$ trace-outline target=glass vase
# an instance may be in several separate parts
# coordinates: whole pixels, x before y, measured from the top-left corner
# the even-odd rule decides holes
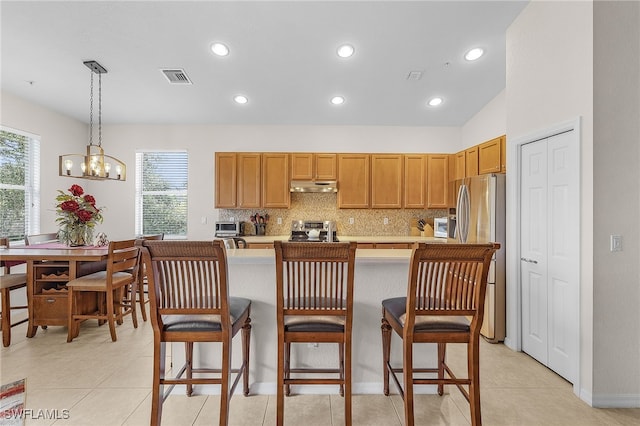
[[[74,225],[71,225],[61,228],[60,233],[60,240],[64,242],[67,246],[74,247],[83,246],[91,244],[92,238],[92,229],[88,225],[82,224],[78,224]]]

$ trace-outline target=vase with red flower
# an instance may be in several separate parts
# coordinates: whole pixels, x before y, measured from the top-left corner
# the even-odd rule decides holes
[[[59,226],[59,231],[58,236],[59,240],[69,246],[81,246],[91,244],[95,225],[103,220],[101,212],[102,208],[96,207],[96,200],[92,195],[86,194],[81,186],[73,184],[68,190],[68,193],[60,190],[58,191],[56,211],[58,216],[56,220]]]

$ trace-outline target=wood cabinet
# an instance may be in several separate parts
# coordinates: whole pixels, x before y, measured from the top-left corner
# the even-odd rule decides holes
[[[367,154],[338,154],[338,181],[339,185],[338,198],[338,208],[369,208],[370,204],[370,156]]]
[[[237,178],[238,182],[237,191],[237,208],[254,208],[261,207],[261,153],[237,153]]]
[[[454,180],[463,179],[466,175],[466,151],[460,151],[454,155],[454,162],[455,166],[454,175]]]
[[[262,206],[266,208],[288,208],[290,204],[289,162],[289,155],[285,153],[263,153],[262,158]]]
[[[501,140],[506,137],[502,136],[483,143],[478,146],[479,150],[479,174],[492,173],[500,173],[503,167],[502,153],[503,149]],[[506,162],[505,160],[504,167],[506,171]]]
[[[403,203],[403,208],[416,208],[423,209],[426,205],[426,155],[422,154],[406,154],[404,158]]]
[[[479,171],[478,165],[479,163],[479,151],[478,146],[474,146],[465,150],[465,177],[477,176]]]
[[[449,201],[448,197],[449,167],[449,154],[427,154],[427,208],[447,208]]]
[[[235,208],[237,205],[237,185],[236,162],[236,153],[219,152],[215,154],[215,208]]]
[[[274,244],[272,243],[248,243],[247,245],[247,249],[272,249],[274,248]]]
[[[329,153],[290,153],[291,175],[291,180],[337,180],[337,154]]]
[[[402,208],[403,179],[403,156],[400,154],[371,154],[371,208]]]
[[[412,243],[395,243],[390,242],[386,243],[358,243],[357,246],[358,249],[411,249],[413,245]]]
[[[506,136],[503,136],[499,139],[501,139],[500,143],[501,147],[501,173],[506,173],[506,158],[507,160],[506,153]]]

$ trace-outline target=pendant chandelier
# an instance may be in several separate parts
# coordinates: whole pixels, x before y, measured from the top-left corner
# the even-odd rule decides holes
[[[83,62],[91,71],[90,110],[89,143],[86,148],[86,154],[67,154],[59,156],[59,176],[97,180],[115,180],[122,181],[126,180],[126,165],[121,161],[109,155],[105,155],[102,146],[102,130],[101,107],[102,90],[101,85],[101,75],[107,73],[107,70],[97,62],[92,60]],[[93,125],[93,102],[94,74],[98,74],[98,142],[94,145],[93,138],[94,134]]]

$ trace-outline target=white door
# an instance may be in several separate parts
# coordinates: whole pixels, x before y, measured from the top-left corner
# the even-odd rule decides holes
[[[521,238],[520,243],[521,265],[523,350],[571,382],[575,380],[578,366],[579,276],[579,151],[575,132],[570,131],[521,146]]]

